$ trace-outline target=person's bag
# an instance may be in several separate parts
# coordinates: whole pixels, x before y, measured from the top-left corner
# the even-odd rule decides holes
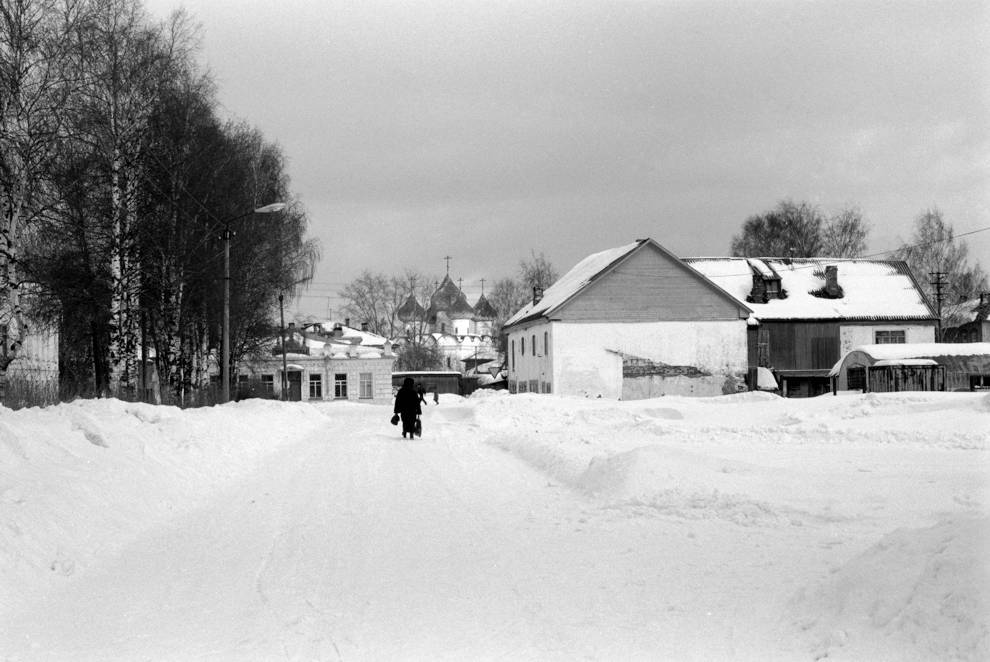
[[[393,425],[397,425],[400,419],[399,415],[394,413],[390,420],[391,424]]]
[[[414,432],[417,437],[422,437],[422,427],[421,420],[417,416],[414,427]]]

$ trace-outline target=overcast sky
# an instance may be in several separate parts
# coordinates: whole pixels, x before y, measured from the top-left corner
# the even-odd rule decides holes
[[[520,260],[542,252],[563,272],[588,254],[650,236],[680,256],[727,255],[731,238],[747,216],[768,210],[783,198],[817,203],[826,213],[857,205],[871,224],[870,252],[889,250],[910,237],[915,216],[936,205],[959,234],[990,226],[990,2],[747,2],[566,0],[557,2],[317,0],[146,0],[153,17],[183,6],[201,26],[201,62],[215,75],[224,114],[255,126],[285,150],[292,182],[311,218],[311,234],[320,240],[324,256],[313,285],[292,312],[336,315],[341,287],[365,269],[399,275],[408,268],[442,277],[449,254],[451,277],[462,280],[472,303],[485,283],[516,273]],[[972,256],[990,271],[990,231],[966,237]]]

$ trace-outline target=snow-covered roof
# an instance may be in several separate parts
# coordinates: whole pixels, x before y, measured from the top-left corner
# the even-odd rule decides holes
[[[757,319],[853,319],[874,320],[897,319],[936,319],[934,314],[903,262],[861,259],[804,258],[800,259],[766,258],[705,258],[684,258],[684,261],[742,302],[746,301]],[[754,271],[768,278],[773,278],[773,272],[781,277],[781,286],[786,292],[786,298],[747,302],[747,296],[752,292]],[[825,286],[825,266],[837,266],[837,281],[843,292],[841,297],[829,298],[820,294]]]
[[[383,347],[388,338],[369,332],[360,330],[349,326],[327,321],[305,326],[304,331],[307,344],[313,348],[334,340],[348,344],[357,344],[366,347]],[[342,332],[339,337],[329,336],[337,327]]]
[[[934,357],[953,356],[986,356],[990,360],[990,343],[982,342],[980,343],[900,343],[870,344],[857,346],[846,352],[830,370],[830,377],[838,374],[847,357],[854,352],[861,352],[877,362],[883,361],[902,362],[913,359],[929,359]]]
[[[506,321],[504,326],[508,326],[523,320],[541,315],[563,304],[583,288],[593,279],[614,263],[627,255],[643,243],[643,241],[637,241],[629,244],[595,253],[586,257],[544,291],[542,298],[535,305],[532,301],[514,314]]]
[[[921,358],[919,359],[886,359],[878,361],[873,365],[877,367],[894,366],[931,366],[938,365],[938,363],[932,359],[927,359]]]
[[[852,351],[862,351],[876,360],[891,359],[926,358],[940,356],[961,356],[990,355],[990,342],[976,343],[903,343],[873,344],[857,346]]]

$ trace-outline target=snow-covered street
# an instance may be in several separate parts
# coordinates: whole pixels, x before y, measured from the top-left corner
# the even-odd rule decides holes
[[[305,404],[252,401],[189,411],[108,400],[0,414],[0,660],[574,660],[630,660],[986,659],[990,652],[988,553],[990,549],[990,396],[983,394],[877,394],[790,400],[754,394],[708,399],[669,398],[625,403],[483,392],[469,399],[449,397],[425,411],[424,438],[403,442],[385,407],[344,403]]]

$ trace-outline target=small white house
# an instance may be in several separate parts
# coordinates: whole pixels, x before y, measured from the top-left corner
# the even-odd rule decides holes
[[[312,324],[299,328],[291,323],[286,331],[284,358],[280,338],[272,339],[269,352],[246,361],[237,376],[237,397],[256,395],[299,401],[348,400],[372,403],[392,402],[392,371],[396,357],[388,340],[382,336],[341,324],[329,322]]]
[[[587,256],[544,292],[536,292],[532,301],[507,320],[502,331],[507,335],[507,376],[509,391],[568,394],[615,399],[638,399],[668,394],[708,396],[744,390],[747,366],[746,321],[752,310],[650,238]]]

